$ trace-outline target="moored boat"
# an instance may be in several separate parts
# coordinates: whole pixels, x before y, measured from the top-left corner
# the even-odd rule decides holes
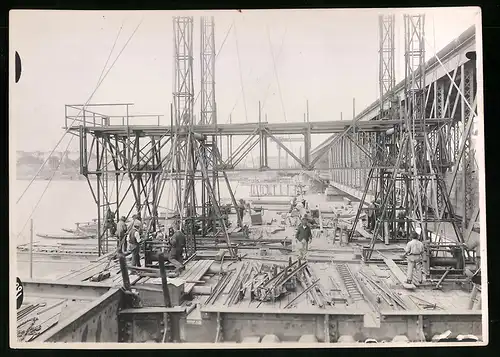
[[[92,238],[95,236],[91,234],[49,234],[37,233],[36,235],[39,237],[43,238],[52,239],[87,239]]]

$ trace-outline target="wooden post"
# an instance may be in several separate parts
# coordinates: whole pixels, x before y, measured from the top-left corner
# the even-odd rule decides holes
[[[164,298],[165,307],[172,307],[169,305],[171,305],[169,293],[167,283],[167,277],[165,267],[165,262],[164,253],[160,253],[158,259],[160,272],[162,284],[162,287]]]
[[[30,239],[29,258],[29,272],[30,280],[33,276],[33,237],[34,233],[33,226],[33,219],[31,219],[30,222]]]
[[[162,283],[162,287],[165,307],[171,307],[171,303],[168,288],[164,254],[160,253],[158,257],[159,266],[161,279]],[[163,328],[164,328],[163,342],[170,341],[172,340],[172,330],[168,313],[165,312],[163,316],[164,324]]]
[[[126,258],[124,254],[119,254],[119,259],[121,272],[122,276],[123,284],[125,290],[130,290],[130,281],[127,267],[126,262]]]
[[[468,309],[471,310],[473,309],[475,304],[477,295],[478,293],[478,289],[476,284],[473,284],[473,288],[470,296],[469,299]]]

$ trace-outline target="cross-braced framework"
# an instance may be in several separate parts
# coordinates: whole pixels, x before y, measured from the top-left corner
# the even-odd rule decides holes
[[[446,186],[457,220],[461,221],[460,229],[464,232],[464,240],[467,241],[473,228],[477,232],[476,224],[479,216],[477,162],[474,156],[472,133],[473,119],[477,117],[476,102],[477,85],[476,81],[475,44],[475,29],[473,25],[451,43],[434,55],[426,64],[425,79],[425,123],[434,128],[427,131],[430,146],[434,153],[435,169],[442,172],[446,180]],[[369,133],[362,129],[363,122],[369,122],[373,125],[379,123],[380,100],[377,100],[357,116],[354,122],[357,131],[354,135],[352,128],[348,135],[335,135],[318,146],[312,153],[312,160],[315,164],[315,169],[328,170],[330,181],[332,185],[355,197],[372,201],[376,195],[378,184],[372,179],[365,196],[364,190],[370,169],[373,165],[373,155],[379,142],[377,138],[383,131]],[[394,95],[404,109],[406,98],[406,82],[402,81],[395,86]],[[449,236],[452,231],[451,224],[436,222],[431,230],[436,234]],[[442,188],[437,187],[437,203],[442,211],[445,204],[440,190],[444,192]],[[401,110],[398,117],[402,118],[405,113]],[[470,165],[464,165],[468,156]],[[395,127],[393,136],[399,135]],[[355,156],[360,157],[360,162],[356,162]],[[470,144],[471,150],[466,150]]]
[[[106,253],[111,249],[108,244],[109,232],[107,225],[107,213],[108,209],[115,213],[115,219],[122,215],[128,218],[134,210],[141,213],[142,217],[148,216],[149,226],[154,230],[157,226],[157,211],[161,194],[163,162],[161,151],[169,141],[170,137],[134,129],[131,125],[136,122],[159,124],[160,116],[149,115],[135,116],[128,114],[132,104],[104,104],[66,105],[66,126],[68,121],[75,121],[78,125],[73,125],[70,132],[80,138],[80,171],[86,178],[97,206],[97,219],[98,255]],[[73,112],[80,112],[82,115],[73,115]]]
[[[189,238],[199,234],[203,236],[211,235],[216,236],[223,233],[228,244],[229,251],[233,256],[233,251],[226,228],[226,223],[220,206],[219,173],[218,169],[221,164],[221,159],[215,135],[216,131],[209,135],[196,131],[198,127],[217,129],[215,97],[215,40],[213,19],[202,18],[201,25],[201,93],[202,101],[200,126],[195,125],[193,110],[194,103],[193,72],[193,60],[192,56],[193,48],[193,17],[174,17],[173,21],[174,25],[175,80],[173,93],[174,101],[174,116],[175,126],[172,130],[172,158],[175,163],[172,170],[166,170],[167,176],[175,186],[176,200],[175,205],[176,211],[180,216],[181,225],[186,228]],[[224,178],[234,207],[236,203],[227,177],[224,171],[219,171]],[[188,251],[194,249],[195,238],[187,243]],[[198,188],[196,182],[201,180],[201,199],[197,196]],[[201,224],[201,233],[199,229]]]
[[[396,107],[394,104],[395,98],[393,93],[395,85],[395,15],[380,15],[379,18],[379,80],[380,102],[380,119],[384,118],[393,119],[397,113],[395,111]]]
[[[331,183],[351,194],[368,199],[388,197],[378,232],[392,239],[400,221],[394,217],[404,211],[403,223],[406,232],[416,226],[433,226],[432,232],[438,234],[458,227],[466,242],[478,217],[477,168],[470,134],[476,113],[475,61],[465,59],[465,52],[473,51],[474,29],[470,29],[423,66],[423,19],[405,18],[407,26],[407,79],[394,88],[394,95],[406,110],[393,119],[379,120],[380,100],[373,104],[351,121],[336,121],[273,123],[260,120],[253,123],[206,125],[194,123],[192,71],[192,19],[174,18],[174,39],[176,79],[173,92],[174,100],[171,113],[171,126],[161,126],[158,119],[138,119],[128,113],[130,105],[122,105],[119,115],[87,107],[70,131],[80,137],[82,172],[88,179],[98,206],[100,253],[107,249],[103,221],[109,203],[113,212],[131,212],[134,208],[154,218],[166,182],[172,186],[166,192],[174,196],[174,209],[185,221],[202,221],[206,229],[214,231],[214,236],[221,233],[219,209],[213,205],[218,203],[218,177],[228,180],[223,170],[246,170],[238,165],[256,145],[261,145],[260,169],[274,170],[267,158],[267,140],[272,140],[305,170],[321,169],[327,157]],[[295,155],[292,150],[284,145],[284,137],[289,135],[304,136],[304,155]],[[330,133],[330,138],[311,153],[310,149],[311,135]],[[228,150],[223,150],[224,135],[228,139],[238,135],[247,138],[233,151],[232,141],[228,140]],[[126,195],[133,198],[133,207],[124,205]],[[195,189],[195,181],[202,182],[202,190]],[[69,122],[77,117],[67,114],[66,118]],[[410,215],[414,205],[419,207],[414,215]],[[220,148],[215,144],[214,135],[220,140]],[[195,195],[202,191],[201,201]],[[228,156],[223,158],[221,153],[226,151]],[[195,249],[193,239],[190,250]]]
[[[386,243],[395,238],[403,231],[419,229],[425,241],[429,241],[429,258],[426,263],[426,272],[430,274],[431,266],[430,262],[438,253],[442,244],[439,226],[448,224],[453,229],[448,229],[448,240],[453,234],[452,243],[464,254],[460,243],[464,242],[465,227],[457,216],[450,195],[459,167],[465,174],[467,170],[466,152],[475,106],[469,104],[473,95],[472,90],[469,96],[454,83],[455,72],[445,100],[443,85],[437,81],[426,87],[424,15],[405,15],[405,60],[404,105],[405,110],[403,123],[392,130],[375,135],[375,141],[371,143],[375,153],[361,200],[361,204],[350,235],[352,239],[365,200],[369,191],[374,193],[373,197],[378,206],[378,213],[370,248],[365,254],[365,259],[370,259],[376,240],[380,237],[385,238]],[[463,108],[468,107],[470,120],[464,118],[464,112],[458,120],[454,108],[451,113],[447,112],[454,86],[457,98],[461,95]],[[467,191],[465,191],[464,215],[467,216]],[[467,77],[462,77],[461,88],[466,87]],[[457,121],[462,123],[463,131],[459,134]],[[477,219],[478,208],[469,213]],[[454,151],[458,141],[462,141],[456,155]],[[435,99],[431,105],[430,96],[432,90]],[[473,79],[469,79],[471,88],[474,87]],[[450,114],[451,119],[445,117]]]
[[[201,67],[201,113],[200,124],[217,125],[215,94],[215,59],[216,55],[215,46],[215,25],[213,17],[200,17],[201,41],[201,49],[200,53]]]
[[[215,61],[216,57],[215,44],[215,23],[213,17],[200,17],[200,28],[201,36],[200,38],[201,86],[200,92],[201,96],[200,124],[205,125],[211,125],[217,128],[217,117],[215,95]],[[206,138],[202,147],[203,154],[207,159],[206,163],[210,165],[206,169],[212,173],[211,177],[204,178],[209,182],[203,182],[202,195],[202,216],[207,218],[210,214],[209,207],[213,207],[213,198],[210,190],[214,190],[214,196],[218,201],[219,197],[219,185],[217,167],[211,164],[217,162],[211,157],[217,150],[217,139],[215,135]],[[202,225],[202,230],[205,235],[210,231],[215,231],[216,225],[216,221],[212,220],[203,220]]]

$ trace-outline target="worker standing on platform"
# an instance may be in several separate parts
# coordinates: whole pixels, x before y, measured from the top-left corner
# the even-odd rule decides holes
[[[367,227],[369,231],[373,231],[375,227],[376,221],[376,210],[375,201],[372,201],[369,205],[367,210],[368,222],[368,227]]]
[[[106,215],[106,227],[109,231],[110,236],[114,236],[116,232],[116,225],[114,220],[115,218],[115,212],[114,214],[108,206],[108,209]]]
[[[168,260],[175,266],[177,274],[186,267],[182,264],[183,260],[182,254],[186,243],[186,239],[184,233],[177,227],[175,227],[175,232],[170,239],[170,250],[168,256]]]
[[[117,238],[117,244],[118,252],[122,252],[120,251],[126,252],[127,250],[127,240],[125,239],[127,231],[126,218],[127,217],[122,216],[119,221],[117,225],[117,232],[116,230]]]
[[[300,203],[299,202],[296,206],[296,208],[299,214],[299,216],[302,220],[305,217],[307,212],[304,206]]]
[[[312,234],[310,226],[309,226],[307,217],[303,217],[302,222],[297,229],[295,236],[296,240],[298,244],[298,251],[300,258],[304,258],[306,256],[308,249],[309,242],[312,240]]]
[[[129,250],[132,256],[132,263],[131,261],[132,266],[136,266],[140,267],[140,253],[139,255],[141,239],[140,230],[142,223],[137,219],[133,221],[133,227],[130,231],[128,236]]]
[[[410,240],[407,244],[405,248],[405,254],[407,261],[407,283],[412,285],[413,275],[414,269],[416,269],[416,274],[418,282],[422,284],[422,255],[424,251],[424,247],[423,243],[419,239],[419,235],[415,232],[410,233]]]

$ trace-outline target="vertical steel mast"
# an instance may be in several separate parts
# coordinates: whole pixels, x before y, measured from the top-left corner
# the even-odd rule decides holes
[[[215,96],[215,59],[216,55],[215,46],[215,25],[213,17],[200,17],[200,41],[201,97],[200,124],[217,126],[217,118]],[[210,186],[214,192],[216,199],[220,201],[220,196],[218,186],[218,176],[215,155],[217,151],[217,136],[206,138],[203,148],[207,148],[201,154],[206,156],[207,170],[212,171],[211,184],[209,185],[203,181],[201,205],[203,218],[213,215],[208,210],[212,205],[212,195],[208,191]],[[216,219],[204,219],[202,223],[202,229],[205,234],[210,229],[215,228]],[[211,180],[208,176],[206,180]]]
[[[395,110],[394,106],[395,102],[393,93],[395,85],[395,15],[391,14],[392,15],[379,15],[379,80],[380,102],[380,118],[383,119],[387,118],[391,120],[394,116]]]

